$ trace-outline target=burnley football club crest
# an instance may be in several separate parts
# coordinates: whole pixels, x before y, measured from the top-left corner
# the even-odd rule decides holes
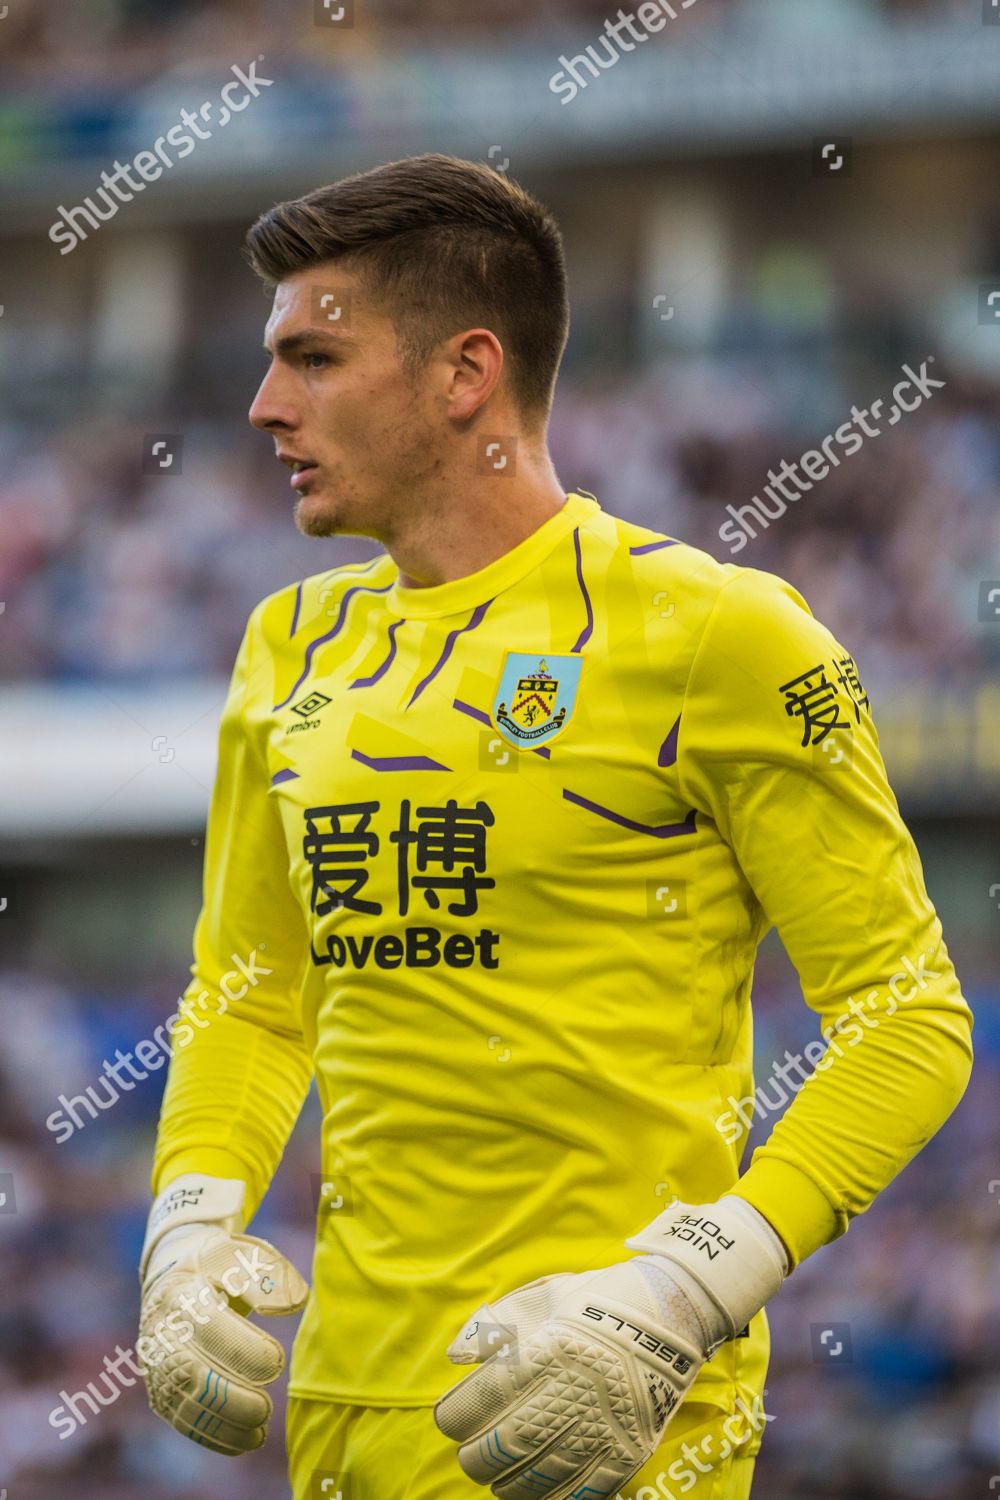
[[[571,655],[541,657],[525,653],[508,651],[493,706],[493,718],[499,732],[514,746],[533,748],[554,738],[565,725],[575,705],[583,657]]]

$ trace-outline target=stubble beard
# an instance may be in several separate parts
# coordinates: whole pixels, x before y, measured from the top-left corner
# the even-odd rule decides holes
[[[342,529],[334,513],[336,506],[327,500],[321,500],[319,504],[312,504],[313,497],[308,494],[298,498],[293,513],[296,527],[303,535],[311,537],[327,537],[339,534]]]

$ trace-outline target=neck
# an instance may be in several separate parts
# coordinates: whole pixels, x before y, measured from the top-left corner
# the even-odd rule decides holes
[[[412,496],[400,524],[384,542],[399,570],[399,583],[405,587],[433,586],[471,575],[506,554],[535,531],[564,505],[566,497],[544,443],[533,447],[520,438],[515,452],[509,454],[506,470],[459,477],[454,474],[436,484],[431,492]]]

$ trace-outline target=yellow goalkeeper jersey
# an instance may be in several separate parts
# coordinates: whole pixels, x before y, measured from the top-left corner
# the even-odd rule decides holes
[[[322,1157],[311,1185],[318,1226],[311,1292],[292,1358],[293,1393],[371,1405],[427,1405],[465,1373],[447,1362],[444,1348],[475,1307],[545,1273],[589,1270],[627,1257],[622,1244],[674,1197],[700,1204],[735,1189],[769,1217],[796,1261],[839,1234],[936,1130],[960,1096],[970,1071],[970,1018],[885,773],[858,665],[786,582],[730,564],[605,512],[593,497],[576,494],[513,550],[472,575],[432,587],[402,587],[390,555],[335,569],[269,596],[251,614],[225,706],[189,998],[233,992],[174,1050],[158,1140],[154,1191],[185,1170],[244,1179],[252,1213],[267,1187],[313,1074],[323,1108]],[[740,1177],[740,1158],[753,1105],[750,990],[756,946],[776,925],[822,1031],[791,1106]],[[760,1389],[768,1350],[764,1313],[702,1368],[691,1397],[730,1406],[735,1386]]]

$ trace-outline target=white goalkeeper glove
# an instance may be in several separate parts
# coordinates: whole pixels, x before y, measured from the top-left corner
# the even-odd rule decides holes
[[[736,1336],[778,1289],[789,1268],[784,1247],[769,1223],[746,1200],[726,1195],[714,1204],[694,1206],[676,1202],[625,1244],[646,1254],[593,1272],[545,1276],[478,1309],[446,1351],[453,1364],[487,1362],[439,1398],[433,1414],[442,1433],[461,1444],[456,1457],[466,1475],[504,1500],[562,1500],[568,1496],[610,1497],[649,1460],[704,1361],[726,1340]]]
[[[142,1301],[138,1350],[152,1410],[186,1436],[215,1451],[233,1456],[258,1447],[264,1440],[273,1405],[264,1387],[277,1378],[285,1364],[283,1348],[271,1335],[247,1321],[249,1311],[270,1315],[288,1314],[304,1306],[309,1287],[294,1266],[266,1241],[241,1233],[245,1184],[237,1180],[185,1173],[160,1192],[150,1213],[141,1260]]]

